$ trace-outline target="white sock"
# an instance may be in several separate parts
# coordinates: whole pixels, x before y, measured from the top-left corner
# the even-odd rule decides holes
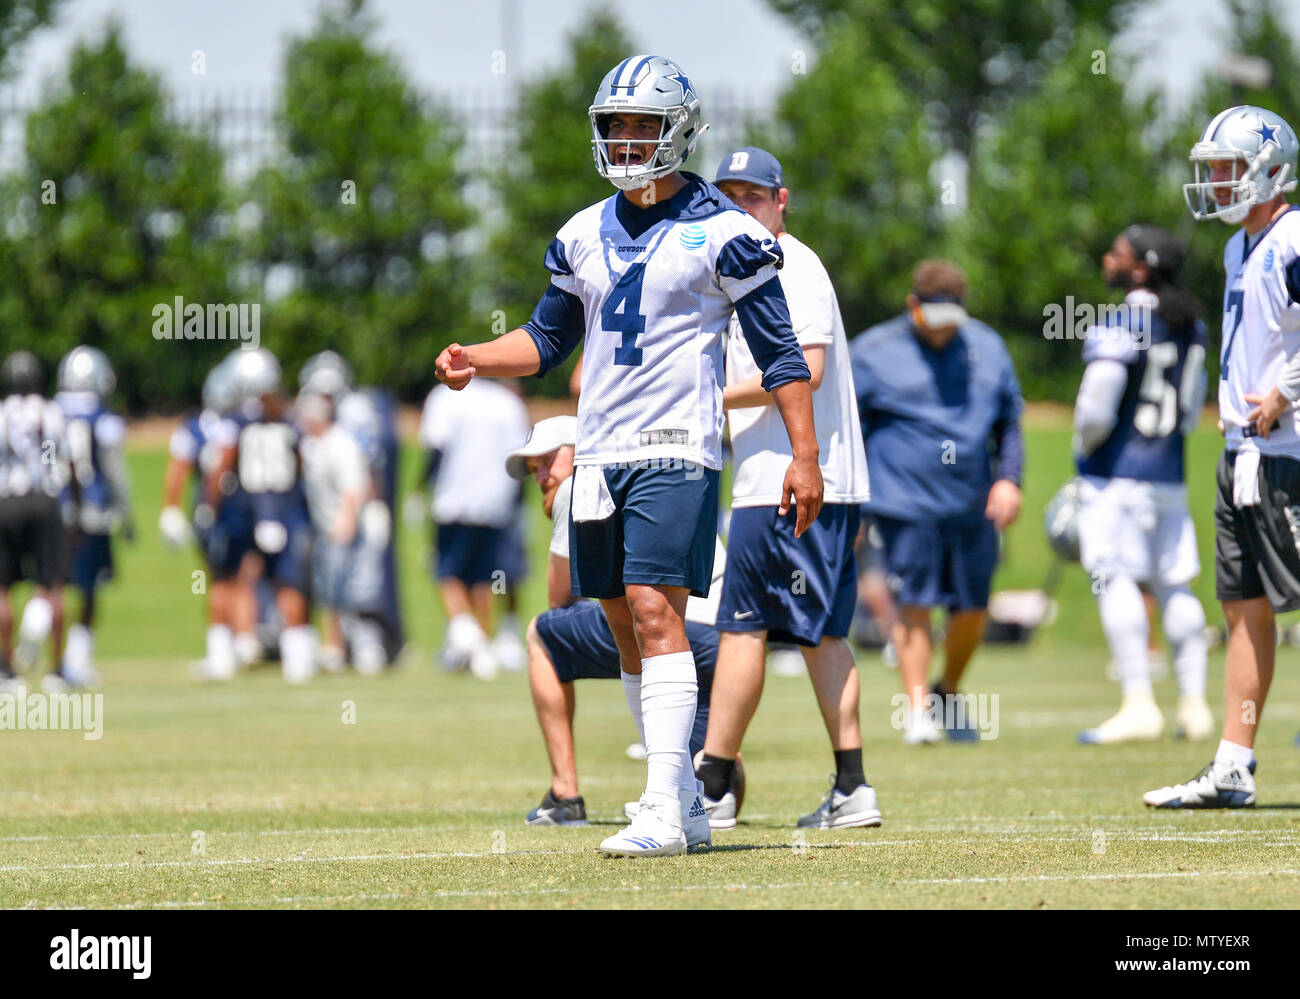
[[[285,628],[281,631],[280,644],[283,677],[291,682],[302,682],[311,678],[315,670],[315,631],[308,625]]]
[[[628,673],[620,669],[620,674],[625,697],[643,747],[645,746],[645,730],[642,713],[642,675]]]
[[[64,655],[64,662],[71,670],[81,670],[92,664],[93,656],[93,639],[91,631],[84,625],[78,623],[70,626],[67,634]]]
[[[229,625],[213,624],[207,628],[206,645],[208,662],[213,672],[222,675],[232,675],[235,670],[236,662],[233,643],[233,635]]]
[[[677,797],[678,788],[686,788],[683,771],[690,771],[689,788],[694,791],[695,783],[689,756],[689,743],[697,704],[698,686],[693,653],[688,651],[642,659],[641,705],[648,770],[646,793]]]
[[[1173,667],[1180,694],[1197,694],[1204,696],[1207,678],[1207,645],[1204,633],[1206,622],[1203,607],[1187,585],[1156,591],[1162,608],[1162,618],[1166,635],[1173,652]]]
[[[1130,577],[1122,575],[1110,575],[1105,578],[1102,591],[1097,597],[1102,625],[1114,660],[1118,680],[1125,695],[1152,690],[1148,653],[1149,625],[1141,593],[1135,581]]]
[[[1233,764],[1247,769],[1255,759],[1252,748],[1239,745],[1226,740],[1221,740],[1215,755],[1215,762]]]

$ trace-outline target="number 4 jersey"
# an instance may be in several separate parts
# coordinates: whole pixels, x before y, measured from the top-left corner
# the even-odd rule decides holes
[[[810,378],[791,326],[788,309],[777,275],[783,255],[772,234],[700,177],[683,171],[686,186],[668,200],[642,209],[620,193],[579,213],[563,226],[544,257],[552,284],[524,328],[536,343],[543,373],[558,364],[583,340],[584,356],[575,462],[586,466],[669,459],[720,469],[725,335],[734,311],[768,390],[790,381]]]
[[[1199,321],[1174,329],[1156,314],[1157,297],[1148,291],[1136,290],[1128,294],[1122,311],[1109,323],[1091,328],[1082,353],[1086,364],[1105,360],[1125,365],[1127,379],[1119,400],[1114,428],[1103,442],[1077,463],[1080,475],[1177,483],[1184,482],[1184,433],[1195,424],[1204,401],[1205,326]]]

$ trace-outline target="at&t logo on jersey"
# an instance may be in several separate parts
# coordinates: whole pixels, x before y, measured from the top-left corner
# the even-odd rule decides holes
[[[697,223],[685,226],[680,230],[679,239],[681,246],[688,251],[693,251],[701,249],[707,241],[707,234],[705,228]]]

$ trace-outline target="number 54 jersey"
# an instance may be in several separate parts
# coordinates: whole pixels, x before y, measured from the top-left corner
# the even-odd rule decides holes
[[[1207,331],[1200,320],[1175,329],[1156,314],[1157,297],[1145,290],[1135,290],[1126,297],[1124,314],[1109,324],[1092,327],[1082,351],[1086,365],[1098,360],[1117,361],[1127,368],[1127,381],[1119,403],[1114,429],[1101,445],[1077,463],[1080,475],[1181,484],[1184,480],[1184,434],[1197,420],[1204,402],[1204,362]]]
[[[540,375],[561,362],[580,340],[585,342],[575,462],[584,466],[669,459],[720,469],[725,335],[735,312],[768,389],[810,376],[794,335],[777,272],[784,258],[773,234],[697,175],[682,172],[687,185],[666,202],[641,207],[620,193],[579,213],[563,226],[544,257],[552,284],[524,328],[532,336],[541,360]]]

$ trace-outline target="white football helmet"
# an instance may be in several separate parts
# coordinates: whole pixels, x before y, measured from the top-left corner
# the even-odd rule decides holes
[[[1044,527],[1051,547],[1057,555],[1069,562],[1078,562],[1080,558],[1080,547],[1078,529],[1078,522],[1081,504],[1077,479],[1072,479],[1061,487],[1049,502],[1044,512]]]
[[[234,408],[238,401],[234,380],[233,365],[236,355],[228,355],[224,360],[211,369],[205,379],[202,389],[202,404],[205,409],[211,410],[219,414],[223,414]]]
[[[690,81],[675,62],[659,56],[636,55],[624,60],[604,77],[589,110],[592,132],[593,155],[598,172],[621,190],[638,189],[681,168],[709,126],[701,124],[701,105]],[[608,139],[608,117],[616,113],[655,115],[661,119],[658,140],[642,140],[655,143],[654,153],[646,161],[636,164],[615,162],[615,149],[640,144],[634,140]]]
[[[1292,191],[1297,185],[1297,157],[1300,152],[1300,144],[1291,126],[1277,114],[1261,107],[1245,105],[1223,110],[1208,124],[1199,141],[1193,145],[1189,157],[1194,169],[1194,181],[1184,185],[1184,198],[1196,220],[1217,218],[1229,225],[1241,223],[1254,205],[1267,202],[1277,195]],[[1213,182],[1210,163],[1230,160],[1236,163],[1233,179]],[[1224,189],[1232,194],[1227,204],[1220,204],[1216,195]]]
[[[305,363],[299,375],[299,386],[303,392],[327,396],[336,402],[351,389],[354,374],[347,362],[334,350],[326,350],[312,356]]]
[[[106,355],[99,349],[91,346],[81,345],[70,351],[61,361],[58,369],[57,380],[59,390],[69,392],[89,392],[102,399],[112,394],[116,384],[115,373]]]
[[[272,353],[264,348],[245,350],[241,348],[234,356],[232,364],[232,373],[235,395],[240,402],[278,393],[281,387],[281,369],[278,361]]]

